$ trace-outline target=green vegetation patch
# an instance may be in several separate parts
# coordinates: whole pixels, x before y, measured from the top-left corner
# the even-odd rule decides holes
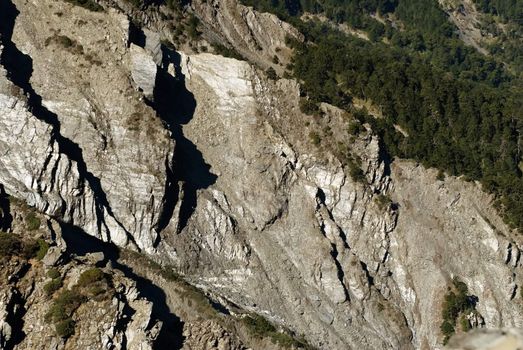
[[[63,291],[54,299],[52,304],[45,317],[45,320],[54,324],[56,333],[59,336],[63,338],[67,338],[74,334],[74,327],[75,323],[72,318],[73,314],[80,305],[86,300],[85,297],[76,291],[67,289]]]
[[[481,181],[485,189],[497,195],[499,205],[507,223],[513,227],[523,229],[523,182],[520,164],[523,156],[519,152],[520,136],[523,126],[523,118],[520,113],[523,91],[519,85],[508,88],[493,88],[484,84],[461,78],[432,66],[419,57],[406,55],[405,52],[378,44],[367,43],[327,30],[327,36],[319,26],[313,32],[315,45],[297,44],[293,65],[294,75],[303,82],[302,87],[312,101],[331,103],[347,110],[351,108],[351,96],[370,101],[379,106],[386,118],[380,119],[370,118],[366,119],[380,136],[390,155],[414,159],[429,167],[435,167],[453,175],[465,175],[471,179]],[[409,136],[405,137],[394,129],[394,125],[399,125]]]
[[[309,134],[309,137],[314,146],[319,146],[321,143],[321,137],[319,133],[315,131],[311,131]]]
[[[66,319],[72,316],[75,310],[85,301],[85,297],[78,292],[78,291],[66,289],[59,294],[54,300],[46,316],[46,320],[55,323]]]
[[[13,255],[19,253],[22,245],[20,239],[16,236],[12,234],[3,232],[0,232],[0,256],[4,257]]]
[[[67,338],[74,334],[75,328],[75,323],[73,319],[73,314],[82,304],[91,299],[96,300],[101,300],[111,289],[111,282],[108,276],[101,270],[97,268],[92,268],[85,271],[81,274],[77,283],[72,289],[67,289],[63,290],[54,298],[50,307],[45,317],[45,320],[54,324],[57,335],[63,338]],[[49,277],[54,278],[44,286],[44,290],[48,295],[52,295],[63,287],[63,281],[58,271],[52,268],[48,273]]]
[[[63,286],[63,280],[59,271],[55,268],[51,268],[47,273],[47,276],[52,279],[46,283],[43,288],[45,293],[48,295],[46,296],[51,296]]]
[[[523,24],[523,0],[474,0],[474,2],[482,12],[491,13],[499,16],[506,20],[513,20],[518,21]]]
[[[43,288],[45,293],[48,295],[46,296],[50,296],[60,289],[63,285],[63,282],[61,277],[57,277],[46,283]]]
[[[37,242],[37,247],[35,255],[35,258],[38,260],[42,260],[45,256],[46,255],[49,248],[49,244],[44,240],[42,239],[38,239]]]
[[[233,58],[239,60],[245,60],[243,56],[233,48],[227,47],[218,43],[212,43],[212,46],[216,54],[226,57]]]
[[[41,223],[41,220],[39,219],[34,211],[30,211],[25,217],[25,222],[27,230],[32,231],[36,230],[40,227]]]
[[[0,258],[8,258],[14,256],[18,256],[25,259],[37,258],[40,261],[45,255],[49,246],[45,240],[41,239],[36,240],[30,239],[24,239],[18,235],[10,233],[0,232]]]
[[[243,0],[242,2],[247,5],[252,6],[260,11],[273,12],[277,14],[281,18],[292,21],[291,17],[300,15],[304,13],[323,14],[332,20],[339,23],[346,23],[355,28],[367,30],[372,38],[379,38],[385,31],[385,26],[381,23],[371,18],[368,13],[377,13],[384,14],[392,12],[397,7],[398,0]]]
[[[273,80],[278,80],[279,77],[274,69],[274,68],[271,67],[266,70],[266,75],[268,79]]]
[[[451,336],[455,333],[458,320],[462,331],[467,332],[471,327],[466,315],[473,313],[478,313],[475,309],[476,301],[474,297],[468,295],[468,289],[466,284],[455,277],[452,282],[452,286],[450,286],[442,304],[442,317],[443,321],[440,327],[440,329],[444,337],[444,344],[446,344]]]
[[[95,300],[101,300],[111,288],[111,282],[107,275],[99,268],[92,268],[85,271],[81,274],[77,284],[76,288],[82,291],[82,292],[86,297],[95,298]]]
[[[67,319],[60,321],[55,324],[55,328],[56,334],[62,338],[67,338],[73,335],[75,331],[75,321],[70,318],[67,318]]]
[[[314,349],[305,342],[297,339],[288,333],[278,331],[274,325],[261,316],[253,314],[244,317],[242,321],[247,327],[250,333],[255,336],[261,338],[269,337],[272,342],[285,348],[296,349]]]
[[[389,208],[391,207],[393,203],[391,198],[387,195],[382,193],[379,193],[375,198],[377,204],[381,211]]]
[[[52,268],[47,272],[47,276],[52,279],[55,279],[60,277],[61,275],[59,271],[55,268]]]
[[[351,156],[347,156],[349,157],[345,160],[349,170],[349,174],[353,181],[358,182],[363,184],[367,184],[367,180],[365,174],[361,168],[361,161],[360,159],[356,159]]]
[[[313,116],[319,116],[321,112],[320,110],[319,103],[306,98],[301,98],[299,103],[300,111],[305,114]]]
[[[103,271],[101,269],[97,268],[92,268],[85,271],[81,274],[77,284],[80,287],[86,287],[94,283],[101,281],[105,279],[105,275]]]

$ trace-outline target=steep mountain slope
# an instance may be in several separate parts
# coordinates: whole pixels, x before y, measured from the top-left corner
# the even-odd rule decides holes
[[[357,135],[349,139],[346,130],[357,121],[352,114],[322,103],[322,116],[310,116],[300,112],[300,85],[292,79],[271,80],[264,70],[269,67],[284,70],[273,58],[285,63],[291,50],[285,44],[285,36],[303,39],[296,29],[269,14],[260,14],[231,0],[193,1],[192,12],[202,20],[200,45],[215,41],[233,48],[256,64],[192,50],[175,51],[160,42],[173,39],[168,17],[157,14],[154,6],[141,13],[124,1],[100,2],[107,10],[95,13],[62,1],[8,1],[1,2],[0,139],[0,181],[7,193],[28,203],[47,216],[62,222],[72,236],[71,224],[101,240],[138,251],[163,265],[170,266],[192,284],[208,293],[224,314],[256,313],[304,338],[314,347],[325,349],[430,349],[442,346],[442,310],[448,290],[457,279],[465,283],[473,307],[466,322],[469,326],[522,327],[520,240],[504,223],[492,206],[492,198],[482,192],[479,185],[453,177],[437,180],[435,171],[407,161],[387,159],[378,136],[365,123]],[[186,348],[216,348],[215,338],[224,338],[221,348],[266,348],[279,345],[254,341],[239,327],[225,328],[211,319],[196,321],[188,318],[184,331]],[[361,169],[359,178],[347,165],[343,155],[348,152]],[[167,291],[176,288],[165,279],[156,281]],[[155,279],[154,272],[141,271],[150,279]],[[313,137],[321,130],[322,141]]]
[[[2,2],[3,45],[2,62],[9,78],[16,87],[6,86],[7,90],[19,88],[19,97],[3,95],[2,121],[7,126],[2,128],[3,152],[17,153],[16,160],[4,157],[4,168],[13,171],[4,185],[13,193],[50,215],[60,215],[95,236],[122,245],[145,242],[140,249],[150,248],[156,239],[154,228],[162,214],[167,173],[172,167],[173,143],[152,109],[139,102],[140,95],[132,89],[125,67],[131,66],[131,58],[127,48],[129,22],[125,16],[114,13],[94,13],[72,6],[66,8],[72,13],[63,17],[64,4],[26,4],[22,8],[8,2]],[[31,147],[26,156],[19,155],[29,139]],[[38,26],[33,20],[38,16],[45,26]],[[117,186],[118,191],[103,191]],[[6,164],[17,160],[23,164]],[[19,122],[21,116],[28,122]],[[14,125],[18,126],[18,131],[14,132]],[[154,136],[154,143],[149,141]]]
[[[109,265],[103,267],[106,258],[102,252],[80,256],[69,255],[58,224],[51,220],[44,224],[44,219],[25,205],[11,199],[8,208],[4,207],[0,219],[3,227],[9,226],[10,233],[0,233],[0,259],[2,266],[0,288],[0,349],[78,349],[82,348],[151,349],[161,333],[162,322],[155,317],[153,303],[139,296],[137,282],[125,276],[121,270]],[[38,236],[39,250],[33,253],[32,246]],[[4,193],[1,201],[5,201]],[[62,339],[67,337],[67,343]]]
[[[0,349],[162,349],[166,348],[187,349],[219,349],[242,350],[249,348],[261,348],[275,350],[284,348],[281,344],[299,344],[289,336],[279,332],[263,320],[250,315],[234,316],[216,308],[203,293],[186,283],[170,270],[165,269],[137,253],[118,249],[110,245],[103,244],[79,231],[38,214],[24,203],[8,196],[2,190],[1,195],[0,225],[5,232],[0,232],[0,262],[3,266],[0,287]]]

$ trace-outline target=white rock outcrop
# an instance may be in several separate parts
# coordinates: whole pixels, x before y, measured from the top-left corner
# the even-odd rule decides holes
[[[441,344],[440,313],[443,298],[452,277],[457,276],[466,283],[471,294],[479,298],[477,308],[487,327],[520,326],[523,319],[519,314],[514,292],[519,284],[519,251],[510,231],[489,204],[492,200],[476,186],[451,177],[444,182],[437,181],[435,172],[405,161],[396,161],[390,166],[381,160],[378,139],[366,133],[352,146],[361,158],[368,186],[353,181],[335,157],[318,155],[296,129],[284,135],[275,130],[285,130],[290,120],[299,120],[297,87],[288,81],[268,82],[246,63],[205,54],[190,56],[182,54],[182,71],[185,75],[187,87],[199,102],[193,118],[184,128],[184,135],[195,142],[213,174],[220,174],[209,189],[200,189],[195,211],[182,233],[170,244],[176,251],[178,265],[199,284],[247,308],[251,308],[308,336],[313,344],[322,348],[433,348]],[[398,208],[379,207],[375,192],[386,192]],[[208,212],[220,213],[221,220],[216,221]],[[209,190],[215,200],[208,202]]]
[[[285,43],[287,37],[298,40],[303,40],[302,34],[292,26],[272,14],[266,13],[260,13],[234,0],[212,0],[208,1],[198,0],[193,2],[192,6],[204,25],[215,35],[221,36],[240,53],[250,60],[259,64],[263,67],[273,66],[280,71],[280,66],[273,63],[275,56],[284,66],[292,53]]]
[[[158,237],[157,227],[166,205],[165,185],[173,166],[174,141],[152,109],[140,101],[141,94],[136,92],[130,84],[133,56],[127,47],[129,23],[125,15],[110,10],[106,13],[96,13],[63,3],[14,3],[21,12],[14,20],[13,36],[3,55],[26,56],[33,73],[23,90],[6,80],[5,71],[0,77],[2,89],[0,115],[3,124],[1,145],[3,154],[2,180],[7,192],[26,201],[46,213],[78,226],[90,234],[106,241],[151,252]],[[51,32],[59,28],[62,36],[70,37],[73,48],[61,47],[46,30],[33,31],[34,18],[39,18]],[[156,65],[147,52],[150,74],[145,82],[154,84]],[[71,12],[71,17],[58,18],[54,13],[65,9]],[[79,17],[86,23],[80,26],[75,22]]]
[[[153,109],[147,106],[129,82],[131,77],[147,95],[154,91],[151,81],[156,72],[155,44],[146,50],[132,45],[128,50],[121,26],[127,23],[119,13],[92,13],[60,2],[42,1],[37,3],[14,0],[19,10],[12,41],[16,48],[31,58],[33,72],[25,92],[8,80],[6,70],[0,70],[0,180],[7,192],[28,202],[44,213],[77,226],[93,236],[126,247],[138,247],[158,261],[173,266],[191,282],[238,307],[258,313],[304,336],[312,345],[322,349],[431,349],[441,347],[441,301],[453,276],[466,283],[486,327],[523,327],[520,309],[521,243],[502,221],[479,186],[452,177],[438,182],[435,172],[406,161],[384,161],[377,138],[369,129],[345,144],[360,161],[366,181],[353,181],[343,159],[325,146],[317,148],[309,140],[312,118],[299,112],[300,91],[297,82],[290,80],[269,81],[260,70],[245,62],[205,53],[196,55],[179,52],[181,76],[175,77],[178,96],[173,96],[171,110],[178,112],[169,133]],[[216,29],[255,62],[267,62],[294,29],[273,17],[258,13],[231,0],[216,0],[192,4],[206,25]],[[332,138],[347,134],[344,112],[323,104],[325,115],[320,122],[332,130]],[[82,44],[83,54],[67,50],[53,42],[43,46],[52,28]],[[67,5],[74,16],[88,22],[78,28],[72,18],[56,18],[54,13]],[[50,31],[32,31],[35,20]],[[267,49],[268,55],[255,51],[256,43]],[[392,203],[380,203],[380,195],[390,197]],[[136,345],[143,336],[127,335]],[[150,311],[145,304],[142,311],[145,321]],[[222,331],[210,324],[211,334]],[[142,326],[142,317],[132,322]]]
[[[132,69],[131,73],[133,80],[136,85],[143,93],[146,98],[153,101],[155,84],[158,67],[152,56],[144,49],[134,44],[130,44],[130,50]]]

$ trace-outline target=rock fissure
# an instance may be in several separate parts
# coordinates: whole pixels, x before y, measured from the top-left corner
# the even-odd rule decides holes
[[[9,300],[6,306],[7,315],[5,318],[5,322],[10,326],[11,332],[9,339],[5,343],[3,348],[6,350],[11,350],[15,349],[16,345],[22,342],[26,336],[25,332],[23,331],[24,319],[24,315],[26,311],[25,304],[26,302],[19,290],[15,287],[11,286],[11,290],[7,292]]]
[[[338,253],[339,255],[337,248],[335,244],[331,244],[331,255],[333,259],[337,269],[337,276],[343,289],[345,296],[346,300],[350,302],[351,301],[349,292],[347,287],[345,284],[345,273],[343,268],[339,260],[338,259]]]
[[[489,201],[476,186],[447,175],[443,181],[431,170],[400,159],[388,160],[377,135],[367,125],[356,135],[347,135],[353,114],[321,103],[322,118],[301,114],[302,93],[298,82],[288,79],[269,80],[263,70],[272,66],[280,76],[292,54],[284,39],[298,32],[274,16],[244,7],[235,0],[193,0],[186,10],[202,21],[195,26],[203,35],[177,46],[178,53],[161,45],[161,38],[176,42],[171,24],[184,29],[158,3],[134,9],[129,0],[101,1],[106,11],[94,13],[61,1],[35,1],[11,0],[1,10],[15,4],[20,12],[14,29],[2,10],[2,33],[14,30],[11,40],[27,57],[12,58],[13,46],[0,50],[11,81],[27,90],[12,88],[0,65],[0,124],[5,131],[1,136],[0,182],[12,193],[53,217],[63,217],[62,228],[69,230],[65,222],[75,224],[88,234],[125,247],[136,244],[156,262],[174,269],[149,275],[162,288],[156,288],[129,270],[123,272],[129,279],[138,279],[137,288],[155,303],[151,312],[167,325],[160,330],[149,321],[147,309],[140,306],[133,287],[121,292],[118,306],[126,304],[137,313],[115,323],[110,323],[106,347],[119,343],[131,349],[137,342],[129,328],[159,333],[155,347],[171,345],[174,339],[200,350],[206,340],[219,344],[227,335],[210,319],[203,323],[190,318],[193,308],[180,320],[166,307],[179,302],[169,280],[177,271],[218,300],[231,301],[230,313],[256,312],[306,339],[320,349],[389,349],[437,348],[441,342],[439,310],[449,275],[460,275],[469,282],[471,292],[482,300],[476,304],[487,326],[523,324],[515,306],[518,302],[520,253],[508,229],[493,211]],[[233,48],[256,64],[214,55],[208,37]],[[83,55],[54,41],[45,47],[46,35],[58,31],[84,50]],[[360,164],[367,184],[352,180],[345,158],[348,153]],[[135,28],[119,10],[110,8],[116,4],[144,28]],[[87,244],[84,235],[68,232],[79,239],[69,249]],[[96,64],[85,59],[90,52],[96,52]],[[106,271],[120,267],[112,258]],[[233,342],[223,349],[244,349]],[[306,134],[319,133],[319,144]],[[49,229],[56,240],[61,231]]]
[[[197,191],[210,187],[218,177],[210,172],[210,167],[205,161],[202,154],[197,148],[193,142],[184,136],[183,125],[189,123],[193,117],[196,107],[194,96],[185,86],[185,77],[182,73],[180,64],[181,58],[179,54],[162,46],[164,66],[174,65],[176,79],[163,67],[158,68],[154,92],[154,102],[150,102],[160,119],[164,122],[176,144],[172,161],[172,165],[166,165],[167,178],[165,186],[164,205],[157,227],[160,232],[164,229],[171,220],[177,202],[181,201],[178,216],[178,232],[182,231],[187,225],[196,207]],[[182,184],[183,198],[178,198],[180,182]]]
[[[86,181],[95,195],[95,202],[98,230],[98,234],[102,235],[102,224],[105,225],[107,234],[109,237],[109,230],[104,222],[105,211],[116,222],[125,233],[128,239],[138,248],[133,236],[127,230],[117,219],[114,215],[102,187],[99,179],[89,171],[82,155],[82,150],[79,145],[61,135],[60,130],[60,124],[57,115],[48,110],[43,104],[41,96],[36,93],[30,82],[32,71],[32,58],[20,51],[12,40],[12,36],[16,18],[19,13],[16,7],[11,0],[5,0],[0,5],[0,19],[2,23],[0,25],[1,44],[3,45],[3,50],[0,57],[0,64],[6,69],[8,79],[21,89],[27,97],[27,102],[31,113],[38,119],[46,123],[52,128],[51,135],[51,143],[56,142],[60,152],[76,163],[81,182]]]

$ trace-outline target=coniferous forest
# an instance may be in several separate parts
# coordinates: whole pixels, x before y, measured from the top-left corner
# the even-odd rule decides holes
[[[364,117],[381,137],[382,142],[390,156],[416,160],[426,166],[437,168],[451,175],[462,175],[468,180],[479,180],[485,189],[496,195],[496,202],[508,223],[513,227],[523,230],[523,192],[522,163],[523,95],[522,70],[516,49],[501,53],[494,48],[486,55],[463,43],[451,21],[435,0],[373,0],[369,1],[329,0],[270,0],[260,1],[244,0],[245,4],[274,13],[295,25],[305,36],[305,42],[294,42],[295,54],[289,69],[302,83],[303,94],[313,103],[326,102],[350,110],[353,97],[369,101],[380,109],[384,118]],[[522,18],[523,0],[477,0],[478,9],[515,29],[515,40],[521,41],[521,27],[517,20]],[[333,24],[343,23],[366,32],[370,40],[365,40],[339,32]],[[299,18],[304,12],[322,14],[332,21],[328,24],[318,21],[303,21]],[[398,133],[394,125],[400,126],[407,136]],[[376,17],[390,19],[378,21]]]

